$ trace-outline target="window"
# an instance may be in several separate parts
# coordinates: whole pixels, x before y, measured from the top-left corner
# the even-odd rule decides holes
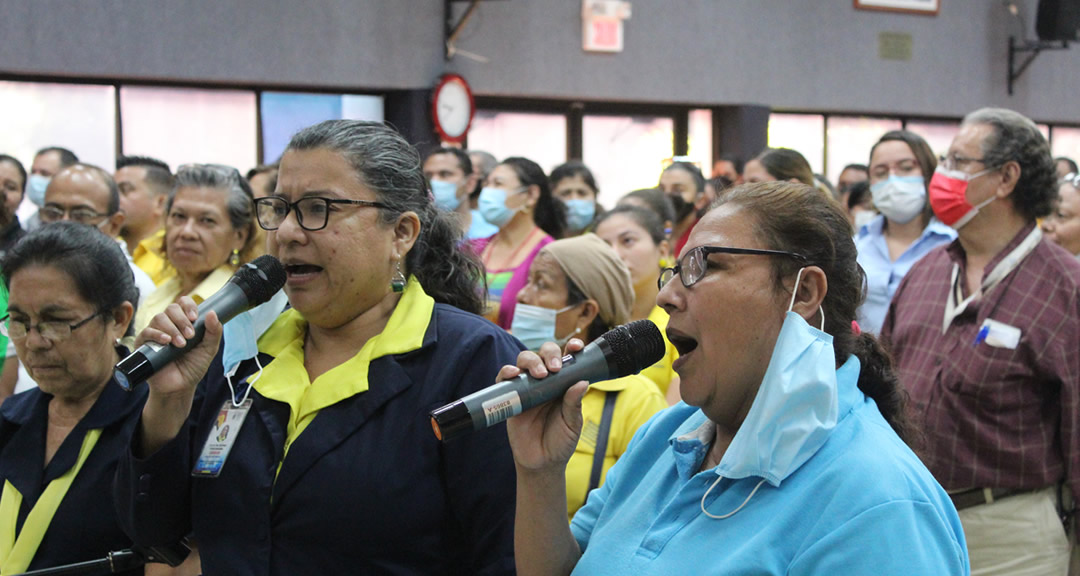
[[[219,163],[235,167],[243,173],[257,163],[256,105],[254,92],[231,90],[211,90],[147,87],[120,87],[121,126],[124,154],[147,155],[161,159],[174,168],[185,163]]]
[[[706,178],[710,178],[712,174],[713,133],[712,122],[712,111],[707,109],[699,109],[689,111],[688,134],[688,155],[701,169]]]
[[[555,167],[566,161],[566,142],[567,134],[566,117],[561,114],[526,113],[477,110],[468,133],[468,149],[487,151],[500,160],[513,156],[525,157],[537,163],[548,173]]]
[[[269,92],[262,92],[260,100],[260,105],[263,146],[262,164],[271,164],[277,162],[294,133],[303,128],[331,119],[347,119],[380,121],[384,120],[383,98],[379,96]]]
[[[1055,158],[1063,156],[1072,159],[1073,161],[1080,162],[1080,128],[1062,127],[1055,126],[1052,131],[1051,146],[1052,154]]]
[[[901,129],[902,125],[899,119],[889,119],[845,116],[829,116],[826,124],[827,168],[826,179],[835,184],[844,166],[852,163],[867,165],[869,161],[870,149],[887,132]]]
[[[824,169],[824,146],[825,120],[823,115],[803,114],[779,114],[775,113],[770,115],[768,127],[768,146],[774,148],[789,148],[799,152],[807,159],[814,173],[822,173]]]
[[[48,146],[59,146],[72,150],[82,161],[100,166],[110,172],[114,171],[116,145],[115,90],[113,86],[20,82],[0,82],[0,123],[4,128],[0,132],[0,150],[19,159],[29,172],[35,151]]]
[[[927,141],[934,154],[935,158],[946,155],[953,140],[959,131],[959,122],[947,122],[928,121],[924,122],[907,122],[906,129],[917,134]]]
[[[599,202],[606,208],[612,208],[622,196],[636,189],[653,187],[657,185],[660,174],[673,155],[673,140],[674,120],[670,117],[644,116],[616,116],[586,115],[583,119],[583,160],[593,171],[600,189]]]
[[[71,150],[84,162],[97,165],[111,173],[115,166],[116,135],[115,124],[115,88],[110,86],[49,83],[14,82],[0,82],[0,124],[5,128],[0,131],[0,151],[18,158],[29,172],[36,151],[48,146],[59,146]],[[25,197],[16,214],[24,221],[38,209]]]

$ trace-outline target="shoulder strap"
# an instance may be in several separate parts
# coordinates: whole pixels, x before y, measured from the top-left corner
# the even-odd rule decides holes
[[[593,462],[588,490],[587,494],[599,486],[602,474],[607,447],[608,439],[612,421],[615,404],[618,395],[618,391],[607,391],[601,421],[598,429]]]

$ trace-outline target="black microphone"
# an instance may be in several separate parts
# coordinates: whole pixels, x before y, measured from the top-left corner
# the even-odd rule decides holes
[[[264,255],[240,267],[237,271],[221,289],[198,306],[198,316],[193,325],[195,336],[186,339],[187,343],[183,348],[148,341],[115,366],[115,378],[126,391],[146,380],[164,366],[197,345],[203,339],[205,328],[205,316],[210,310],[215,311],[223,324],[238,314],[266,302],[283,287],[286,281],[286,272],[280,261],[269,255]]]
[[[575,383],[582,380],[593,382],[608,380],[633,374],[663,359],[666,345],[657,326],[648,320],[639,320],[612,329],[577,353],[563,357],[561,370],[539,380],[524,373],[515,378],[498,383],[430,412],[432,427],[437,438],[443,442],[472,430],[481,430],[561,396]]]

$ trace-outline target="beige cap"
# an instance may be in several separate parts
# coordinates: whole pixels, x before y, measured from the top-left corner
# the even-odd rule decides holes
[[[585,295],[599,303],[599,317],[610,327],[624,324],[629,321],[634,299],[634,294],[629,270],[612,248],[595,234],[590,233],[579,236],[555,241],[544,247],[540,252],[550,254],[558,263],[567,276]]]

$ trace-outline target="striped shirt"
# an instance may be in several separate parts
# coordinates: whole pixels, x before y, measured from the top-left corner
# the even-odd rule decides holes
[[[959,278],[964,278],[965,254],[959,240],[933,250],[909,271],[893,299],[882,330],[882,339],[891,348],[902,384],[910,391],[913,411],[927,438],[921,457],[939,482],[949,491],[979,488],[1035,489],[1067,482],[1076,500],[1080,502],[1080,262],[1058,246],[1044,239],[997,285],[970,303],[943,332],[943,321],[954,265],[959,265]],[[1020,339],[1014,349],[986,337],[981,329],[988,319],[1019,329]],[[1032,232],[1034,223],[1020,232],[988,265],[983,277]]]

